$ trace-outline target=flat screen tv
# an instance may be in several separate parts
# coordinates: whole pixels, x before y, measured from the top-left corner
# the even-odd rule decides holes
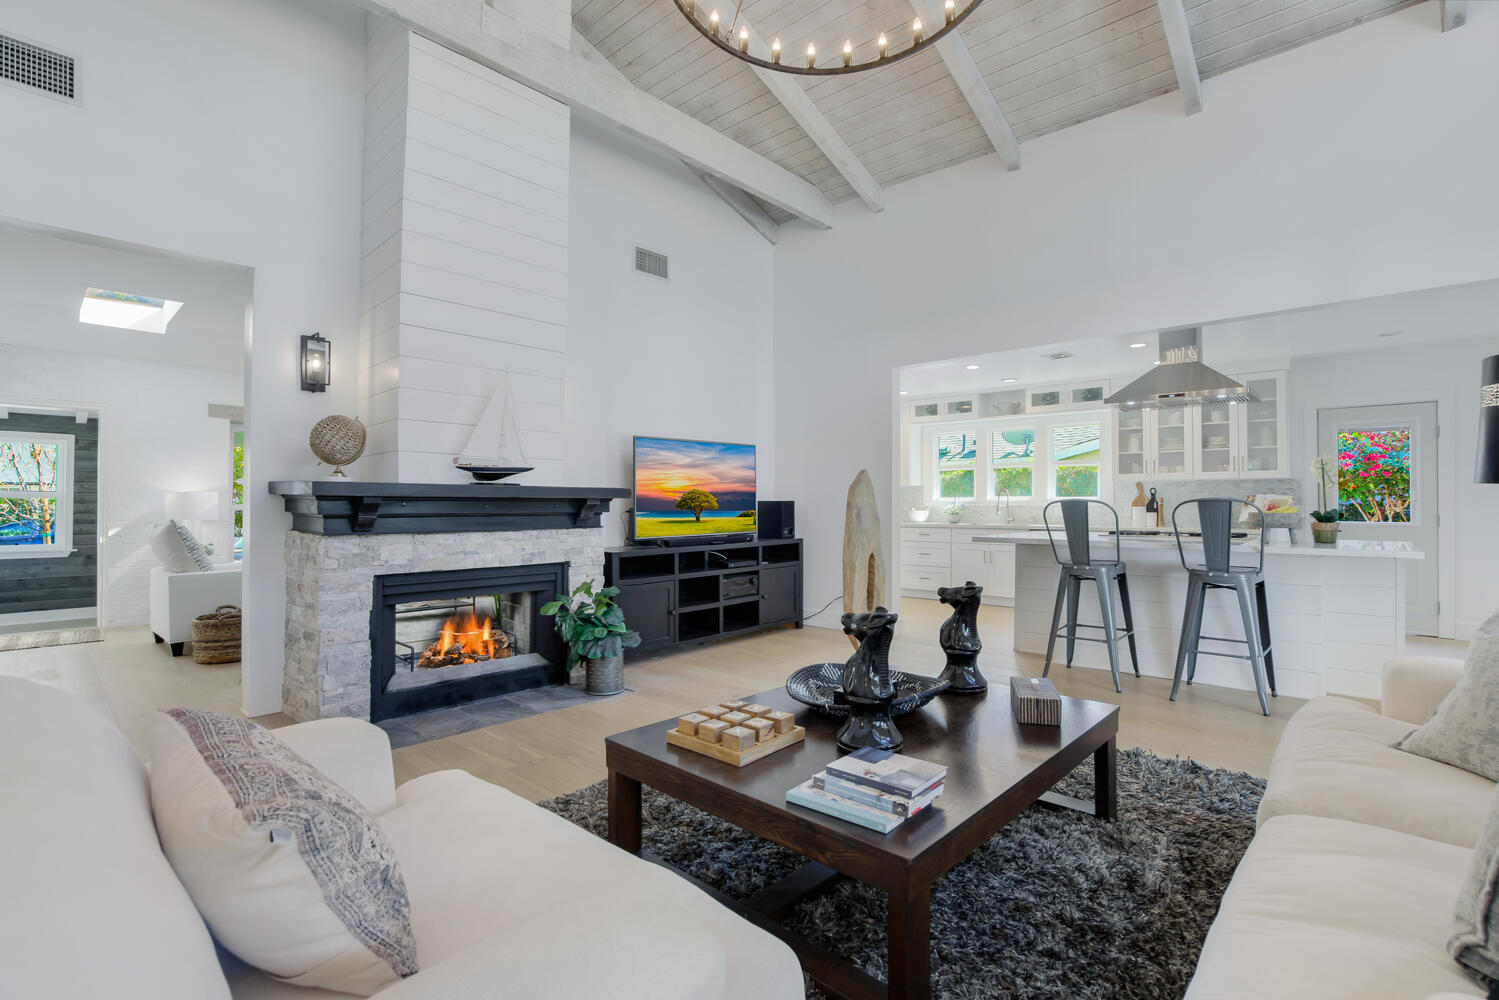
[[[668,543],[680,539],[714,541],[733,536],[753,536],[756,532],[756,469],[754,445],[636,436],[634,440],[635,541],[645,543]]]

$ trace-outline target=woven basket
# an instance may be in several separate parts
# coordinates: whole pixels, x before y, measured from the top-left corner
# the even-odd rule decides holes
[[[236,662],[241,659],[241,609],[232,605],[220,605],[214,612],[196,617],[192,624],[193,662],[200,664],[218,664]]]

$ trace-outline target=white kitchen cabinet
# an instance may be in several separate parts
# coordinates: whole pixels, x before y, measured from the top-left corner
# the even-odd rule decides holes
[[[1120,477],[1145,481],[1192,479],[1195,468],[1195,426],[1191,411],[1186,408],[1153,409],[1122,409],[1118,413],[1116,436],[1116,472]]]
[[[1195,446],[1196,479],[1229,479],[1238,477],[1242,451],[1241,406],[1224,400],[1205,404],[1195,411],[1192,434]]]
[[[1015,595],[1015,547],[1013,543],[977,542],[972,539],[1003,529],[983,529],[955,530],[952,545],[952,585],[957,586],[970,580],[984,587],[983,603],[1010,605]]]
[[[1289,475],[1288,434],[1288,377],[1285,371],[1241,374],[1236,377],[1260,398],[1257,402],[1237,404],[1240,447],[1238,454],[1238,470],[1240,478],[1282,478]]]

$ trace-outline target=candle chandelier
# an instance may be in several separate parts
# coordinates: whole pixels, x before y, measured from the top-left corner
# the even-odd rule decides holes
[[[945,0],[942,26],[930,34],[919,16],[907,25],[890,31],[902,41],[908,34],[910,41],[905,47],[892,48],[886,33],[879,33],[872,58],[865,54],[861,62],[851,39],[844,40],[839,56],[820,65],[815,41],[807,43],[804,59],[782,60],[782,41],[778,36],[770,42],[768,59],[751,52],[751,32],[740,16],[743,0],[739,0],[728,26],[722,25],[719,11],[697,0],[673,0],[689,23],[718,48],[740,60],[767,70],[803,75],[836,75],[863,71],[891,64],[924,49],[957,27],[983,0],[972,0],[960,8],[956,0]]]

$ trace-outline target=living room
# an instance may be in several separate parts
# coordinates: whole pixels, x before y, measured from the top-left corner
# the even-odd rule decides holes
[[[17,621],[0,634],[7,739],[6,894],[0,992],[62,996],[731,996],[1041,996],[1484,995],[1487,927],[1453,929],[1467,868],[1493,852],[1491,732],[1449,732],[1494,681],[1490,408],[1499,217],[1493,186],[1499,11],[1480,1],[991,0],[954,8],[748,5],[725,34],[707,4],[265,0],[88,2],[7,9],[0,33],[31,74],[6,70],[0,105],[15,145],[0,196],[6,246],[0,409],[85,429],[21,431],[98,443],[94,558],[51,620]],[[969,496],[924,495],[928,525],[986,538],[1039,523],[1043,501],[1102,499],[1132,526],[1135,479],[1166,502],[1254,496],[1270,514],[1231,510],[1233,553],[1264,545],[1263,573],[1202,583],[1266,596],[1265,614],[1213,592],[1200,636],[1244,637],[1248,659],[1179,657],[1189,571],[1172,538],[1123,540],[1115,571],[1072,564],[1060,506],[1047,537],[961,542],[1013,553],[1015,604],[906,587],[914,489],[932,485],[910,442],[962,427],[910,422],[908,404],[1052,383],[1000,369],[1014,355],[1108,343],[1120,352],[1072,374],[1109,377],[1109,394],[1179,359],[1230,374],[1288,372],[1284,460],[1265,478],[1128,471],[1126,418],[1154,430],[1178,404],[1098,406],[1107,490],[1058,493],[1050,449],[1015,522],[1000,521],[999,422],[977,434]],[[787,689],[797,670],[851,665],[929,685],[891,721],[910,755],[948,768],[931,812],[881,836],[787,799],[834,758],[848,704],[807,705]],[[1432,447],[1412,446],[1408,515],[1377,526],[1338,517],[1331,549],[1314,546],[1310,512],[1344,508],[1318,495],[1322,408],[1433,403]],[[317,902],[320,843],[252,810],[322,795],[376,845],[357,862],[394,873],[342,909]],[[733,441],[752,490],[655,511],[640,441],[702,449]],[[181,637],[153,621],[152,574],[176,577],[147,536],[169,523],[237,568],[238,600],[219,600],[179,578]],[[1226,353],[1215,324],[1275,325],[1365,303],[1354,340]],[[728,701],[775,752],[735,765],[665,741]],[[584,646],[548,602],[582,583],[627,585],[598,637],[642,631],[640,647]],[[183,851],[198,809],[220,818],[212,851],[248,850],[298,887],[278,900]],[[480,662],[449,665],[448,640],[401,631],[459,599],[496,623]],[[72,323],[92,288],[181,308],[160,333]],[[208,752],[231,738],[304,769],[288,781],[239,785]],[[1065,601],[1070,573],[1115,593],[1127,558],[1141,620],[1070,648],[1130,597]],[[1013,721],[1011,681],[1061,692],[1062,733]],[[0,557],[0,596],[27,591],[37,566],[79,553]],[[228,280],[213,329],[172,268]],[[53,287],[24,269],[47,246],[71,251],[75,268]],[[1251,380],[1233,418],[1230,450],[1251,445],[1244,413],[1272,398]],[[1204,434],[1193,471],[1207,469],[1215,391],[1182,419]],[[648,514],[709,539],[644,547]],[[5,498],[43,506],[61,494],[18,473]],[[1380,640],[1337,632],[1377,595]],[[1435,627],[1417,627],[1405,596],[1430,592]],[[71,524],[86,525],[88,484],[74,474]],[[1172,332],[1201,328],[1201,343],[1171,355]],[[906,382],[935,368],[985,381]],[[138,261],[112,279],[97,252]],[[1461,324],[1435,299],[1469,296]],[[26,545],[59,541],[27,520]]]

